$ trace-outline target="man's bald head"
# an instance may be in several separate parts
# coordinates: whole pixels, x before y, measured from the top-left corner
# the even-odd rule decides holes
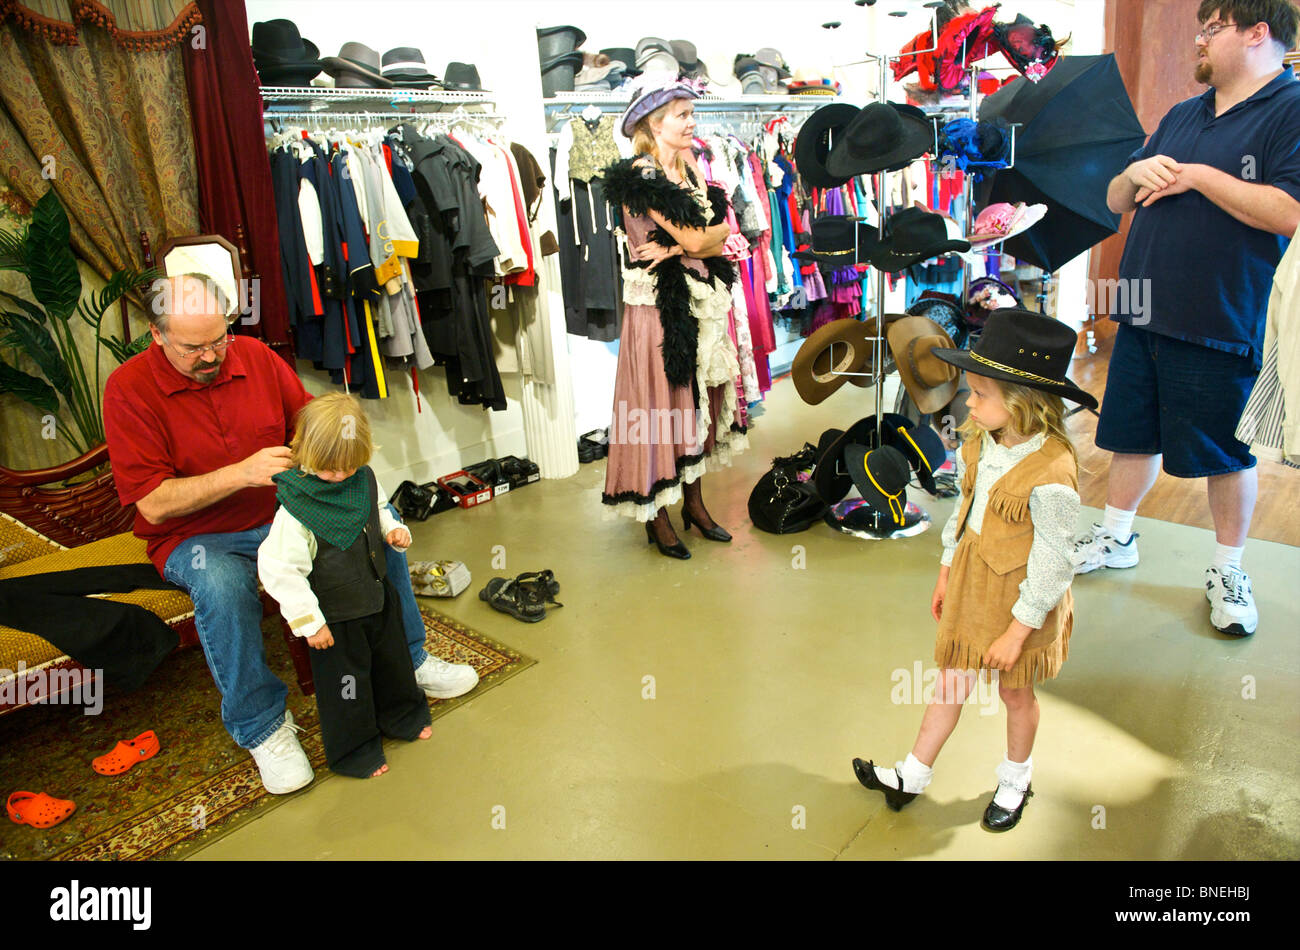
[[[188,273],[160,278],[153,281],[145,299],[146,311],[150,324],[166,334],[173,317],[177,317],[187,324],[193,323],[208,324],[219,317],[223,324],[228,322],[230,311],[229,300],[218,284],[205,275]]]

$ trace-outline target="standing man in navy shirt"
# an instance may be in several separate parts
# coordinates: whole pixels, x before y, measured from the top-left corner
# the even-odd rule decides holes
[[[1116,214],[1136,210],[1118,274],[1131,302],[1139,293],[1147,304],[1142,314],[1112,314],[1119,323],[1096,440],[1097,446],[1112,453],[1105,521],[1075,543],[1075,573],[1136,566],[1138,557],[1132,523],[1137,507],[1163,467],[1171,476],[1206,479],[1217,544],[1205,581],[1213,625],[1226,635],[1253,635],[1259,619],[1249,579],[1240,564],[1258,490],[1254,456],[1233,434],[1261,365],[1267,305],[1273,274],[1300,222],[1300,85],[1282,58],[1296,44],[1298,13],[1290,0],[1204,0],[1198,11],[1196,80],[1211,86],[1205,94],[1177,104],[1109,186],[1108,205]]]

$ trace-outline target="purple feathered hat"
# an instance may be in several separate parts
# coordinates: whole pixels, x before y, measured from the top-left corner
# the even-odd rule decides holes
[[[702,82],[690,80],[665,79],[664,73],[657,77],[647,74],[645,82],[633,91],[633,98],[622,118],[620,126],[623,136],[632,139],[636,123],[669,101],[680,98],[697,99],[703,94],[704,86]]]

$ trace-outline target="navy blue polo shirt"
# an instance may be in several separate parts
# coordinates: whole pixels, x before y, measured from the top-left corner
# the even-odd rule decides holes
[[[1113,319],[1215,349],[1252,357],[1257,367],[1261,364],[1266,312],[1273,276],[1290,239],[1247,226],[1193,189],[1136,210],[1119,269],[1121,280],[1150,280],[1150,293],[1141,297],[1146,314],[1114,314]],[[1130,156],[1127,164],[1163,153],[1178,162],[1210,165],[1237,178],[1274,186],[1300,201],[1300,82],[1288,68],[1252,96],[1215,117],[1215,88],[1172,107],[1144,146]]]

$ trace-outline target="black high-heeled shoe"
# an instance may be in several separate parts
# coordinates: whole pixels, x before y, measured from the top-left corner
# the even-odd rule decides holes
[[[688,510],[684,507],[682,512],[683,530],[688,531],[694,525],[706,539],[719,542],[730,542],[733,538],[726,530],[716,525],[712,528],[707,529],[697,521],[693,521]]]
[[[688,549],[679,541],[675,544],[670,546],[663,543],[654,536],[650,522],[645,522],[648,542],[657,545],[660,553],[666,556],[681,559],[689,559],[691,555]]]
[[[895,811],[899,811],[907,804],[915,799],[919,793],[908,793],[899,788],[894,788],[881,782],[876,775],[872,761],[864,761],[858,758],[853,758],[853,764],[854,772],[860,783],[866,788],[880,791],[884,794],[888,807]]]

